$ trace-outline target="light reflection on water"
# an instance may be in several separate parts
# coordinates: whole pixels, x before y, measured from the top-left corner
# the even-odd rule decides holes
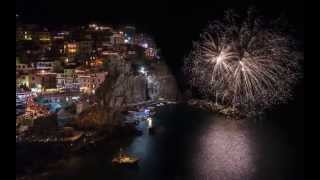
[[[197,140],[197,144],[194,156],[194,168],[196,176],[200,179],[235,180],[241,180],[250,179],[255,171],[255,165],[254,154],[255,148],[252,142],[252,136],[245,125],[242,121],[228,120],[224,118],[215,117],[214,121],[204,131]]]
[[[142,157],[139,159],[142,161],[139,161],[143,163],[145,162],[144,159],[147,159],[152,157],[153,147],[154,146],[152,136],[149,135],[147,130],[146,128],[147,126],[146,121],[142,121],[139,126],[142,127],[139,129],[143,129],[143,136],[139,136],[133,139],[132,143],[126,148],[125,147],[125,151],[138,157]]]
[[[256,180],[287,180],[294,176],[293,168],[295,161],[294,156],[299,155],[295,152],[290,150],[295,149],[288,145],[286,137],[281,133],[271,124],[268,125],[267,120],[260,124],[249,121],[243,121],[229,120],[222,116],[212,115],[204,115],[203,111],[194,110],[183,106],[171,111],[163,111],[154,117],[154,125],[163,131],[150,136],[145,128],[143,136],[134,137],[132,141],[117,141],[117,146],[111,147],[107,143],[102,145],[91,151],[67,158],[57,165],[56,172],[47,177],[52,180],[59,179],[80,180],[97,179],[138,180],[142,179],[151,180],[172,180]],[[121,169],[113,167],[111,164],[112,157],[118,152],[119,148],[123,148],[127,152],[140,158],[138,169]],[[146,126],[146,122],[142,122],[141,126]]]

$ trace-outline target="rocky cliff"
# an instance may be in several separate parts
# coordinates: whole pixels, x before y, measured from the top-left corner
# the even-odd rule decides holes
[[[171,100],[177,100],[180,94],[174,77],[169,70],[165,62],[139,59],[133,59],[129,60],[121,59],[110,59],[106,61],[105,67],[108,72],[108,75],[105,80],[96,92],[96,97],[98,101],[98,106],[82,113],[75,121],[79,127],[102,127],[119,124],[121,120],[119,113],[126,106],[145,101],[156,100],[160,98]]]
[[[98,90],[96,95],[99,96],[103,105],[112,108],[118,107],[150,100],[156,100],[160,98],[174,100],[178,99],[179,93],[176,81],[174,77],[169,70],[167,66],[164,62],[160,61],[142,60],[133,60],[116,59],[112,60],[109,60],[107,69],[108,69],[110,75]]]

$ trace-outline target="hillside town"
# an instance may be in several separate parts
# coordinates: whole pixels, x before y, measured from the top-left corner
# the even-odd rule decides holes
[[[37,123],[43,124],[49,119],[55,119],[59,127],[63,127],[74,115],[78,115],[86,109],[93,106],[97,103],[96,91],[101,85],[110,75],[107,67],[109,61],[129,61],[133,59],[142,58],[148,61],[155,62],[160,60],[159,52],[154,41],[149,35],[137,32],[135,26],[121,26],[113,27],[94,23],[77,27],[65,26],[58,28],[49,28],[38,25],[30,24],[21,24],[17,21],[16,32],[16,112],[17,142],[32,127],[36,126]],[[41,125],[42,129],[46,127],[53,127],[49,125],[45,126]]]
[[[152,60],[158,57],[157,50],[153,39],[145,34],[137,33],[135,27],[131,26],[126,26],[116,29],[106,26],[94,24],[90,24],[86,27],[70,27],[63,30],[51,30],[35,25],[17,25],[16,36],[16,62],[17,88],[23,87],[29,89],[33,92],[74,92],[93,93],[96,88],[103,80],[108,72],[103,72],[103,64],[104,60],[112,58],[121,59],[126,59],[136,55],[141,48],[146,57]]]

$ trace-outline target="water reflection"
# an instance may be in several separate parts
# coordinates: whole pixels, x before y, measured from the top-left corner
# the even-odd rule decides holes
[[[139,124],[139,125],[142,130],[144,134],[143,136],[139,136],[133,139],[132,143],[125,149],[128,152],[136,156],[145,158],[151,155],[150,152],[152,152],[152,146],[153,144],[151,135],[150,137],[147,130],[147,121],[144,121]],[[142,162],[144,162],[143,160]]]
[[[195,151],[194,162],[195,175],[200,179],[235,180],[239,179],[240,180],[251,179],[255,171],[255,155],[254,157],[255,148],[253,142],[251,133],[244,122],[240,121],[230,120],[220,117],[215,117],[211,124],[206,128],[197,140],[198,145]]]
[[[178,179],[189,180],[271,180],[279,179],[284,180],[301,179],[303,178],[296,178],[297,174],[301,176],[303,169],[299,168],[296,157],[301,157],[295,144],[289,144],[287,132],[277,128],[270,119],[266,119],[261,122],[228,120],[226,117],[209,114],[183,106],[178,106],[170,110],[166,109],[158,113],[153,119],[153,126],[158,128],[159,132],[153,135],[149,135],[146,127],[142,136],[115,141],[111,144],[106,142],[87,152],[67,157],[55,166],[56,171],[50,171],[48,179],[75,179],[79,180],[98,179],[137,180],[143,179],[154,180]],[[119,150],[119,148],[123,148],[128,153],[140,158],[138,169],[125,169],[112,166],[111,161],[113,157]],[[147,127],[147,121],[144,121],[138,126]],[[280,120],[273,120],[276,122]]]

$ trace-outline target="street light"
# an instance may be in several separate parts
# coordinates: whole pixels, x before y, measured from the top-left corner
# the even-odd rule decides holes
[[[141,67],[139,71],[141,73],[145,75],[146,75],[147,72],[146,72],[144,67]]]

